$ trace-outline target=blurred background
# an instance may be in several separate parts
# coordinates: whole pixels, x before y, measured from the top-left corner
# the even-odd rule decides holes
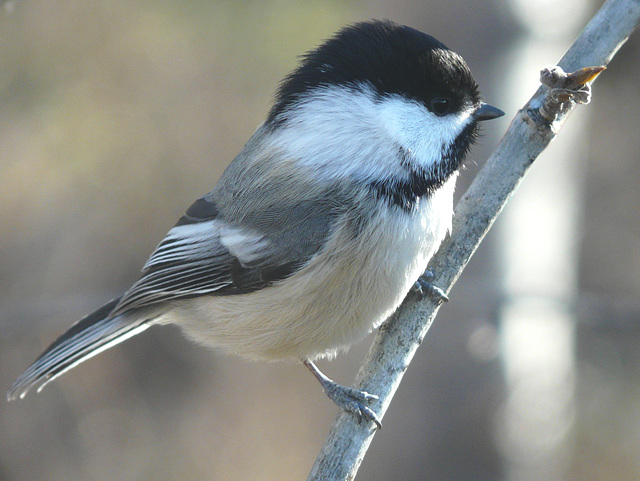
[[[389,18],[432,34],[466,58],[487,101],[507,111],[506,117],[483,126],[485,132],[471,154],[457,192],[462,193],[519,109],[536,89],[540,67],[555,64],[602,2],[596,1],[500,0],[257,1],[23,0],[0,3],[0,391],[4,391],[44,348],[77,319],[130,286],[153,248],[195,198],[207,192],[267,113],[278,81],[296,65],[296,58],[346,24],[370,18]],[[408,372],[358,474],[362,480],[637,480],[640,476],[640,175],[640,83],[640,36],[635,34],[594,86],[593,104],[577,109],[546,153],[541,156],[452,292]],[[337,413],[311,375],[301,365],[247,363],[186,342],[175,328],[154,328],[83,364],[42,391],[12,404],[0,401],[0,480],[304,480]],[[334,361],[318,363],[336,381],[350,385],[373,336]]]

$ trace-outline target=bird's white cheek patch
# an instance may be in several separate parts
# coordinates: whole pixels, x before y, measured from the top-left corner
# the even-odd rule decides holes
[[[459,113],[442,116],[436,116],[425,107],[417,102],[405,99],[399,96],[392,96],[383,101],[381,108],[381,120],[393,139],[406,150],[411,153],[412,157],[424,167],[428,167],[440,161],[444,150],[454,142],[471,120],[472,110],[465,110]]]

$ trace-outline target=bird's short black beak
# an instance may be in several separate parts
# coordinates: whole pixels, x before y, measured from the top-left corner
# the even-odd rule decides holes
[[[494,119],[501,117],[506,114],[503,111],[491,105],[487,104],[483,102],[474,114],[474,118],[478,121],[482,121]]]

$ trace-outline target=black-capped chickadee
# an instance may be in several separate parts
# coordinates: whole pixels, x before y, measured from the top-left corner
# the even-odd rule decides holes
[[[476,135],[479,122],[499,117],[504,113],[480,100],[477,84],[463,59],[432,37],[411,28],[386,21],[370,21],[349,26],[303,57],[301,65],[283,80],[267,118],[222,175],[214,189],[194,203],[160,243],[143,268],[141,278],[123,294],[77,322],[57,340],[18,378],[8,392],[9,400],[24,396],[35,384],[40,388],[81,362],[155,324],[175,323],[193,340],[254,360],[302,360],[320,381],[330,398],[340,406],[377,423],[376,415],[366,405],[372,395],[338,385],[322,374],[312,362],[315,358],[330,357],[362,338],[394,312],[423,272],[451,225],[456,174]]]

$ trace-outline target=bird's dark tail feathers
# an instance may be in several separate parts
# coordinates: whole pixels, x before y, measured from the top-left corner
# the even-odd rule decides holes
[[[38,392],[47,384],[62,374],[80,363],[101,352],[123,341],[149,327],[149,322],[132,320],[128,315],[125,319],[121,314],[110,319],[109,315],[121,299],[117,298],[106,304],[77,322],[48,347],[46,351],[16,380],[7,393],[7,399],[11,401],[25,396],[30,389],[38,385]]]

